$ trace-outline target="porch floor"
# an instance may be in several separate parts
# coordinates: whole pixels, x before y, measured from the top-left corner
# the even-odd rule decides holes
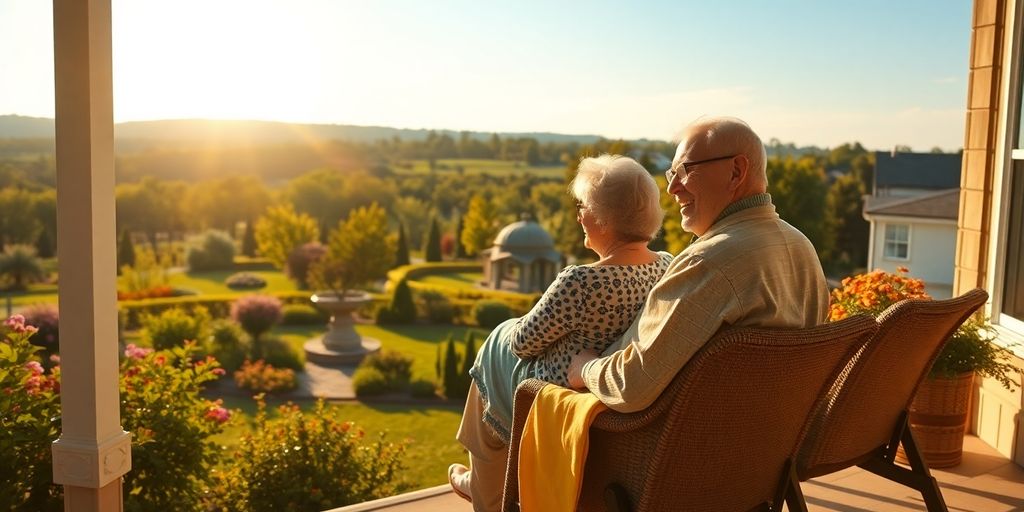
[[[1010,461],[975,436],[966,436],[962,465],[946,470],[932,470],[933,475],[938,479],[949,511],[991,512],[1024,511],[1024,469]],[[914,491],[858,468],[849,469],[805,482],[801,485],[810,511],[874,512],[907,511],[923,511],[925,507],[920,495]],[[329,512],[472,512],[472,505],[453,494],[447,484],[375,501],[334,509]]]

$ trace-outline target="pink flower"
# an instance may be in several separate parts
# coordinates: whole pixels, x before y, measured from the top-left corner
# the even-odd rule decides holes
[[[128,344],[124,352],[125,356],[131,359],[137,359],[135,360],[143,359],[145,356],[153,351],[152,349],[142,347],[138,347],[134,344]]]
[[[29,369],[33,376],[38,376],[44,374],[44,369],[40,363],[36,361],[29,361],[24,364],[24,368]]]
[[[230,418],[231,414],[228,410],[218,405],[212,405],[205,415],[205,418],[215,421],[218,423],[223,423],[227,422]]]
[[[224,369],[222,368],[216,368],[211,371],[215,375],[221,376],[225,374],[226,373]]]
[[[13,332],[19,334],[27,333],[31,335],[39,331],[36,327],[29,325],[25,325],[25,319],[23,315],[19,314],[14,314],[3,323]]]

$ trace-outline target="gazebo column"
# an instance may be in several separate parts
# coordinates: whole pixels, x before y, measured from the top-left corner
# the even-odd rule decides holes
[[[62,433],[52,446],[54,482],[64,485],[66,511],[119,511],[123,509],[121,477],[131,468],[130,435],[120,427],[118,380],[113,149],[111,0],[53,0],[54,29],[58,247],[60,284],[62,383],[61,389]]]

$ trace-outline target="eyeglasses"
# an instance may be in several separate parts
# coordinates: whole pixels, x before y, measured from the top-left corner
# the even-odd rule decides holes
[[[577,200],[576,202],[575,200],[575,207],[578,213],[582,210],[586,208],[586,207],[581,201]]]
[[[678,167],[682,169],[682,174],[684,175],[688,174],[687,167],[691,167],[702,164],[735,158],[738,154],[733,155],[717,157],[703,160],[679,163]],[[675,168],[670,168],[664,173],[670,185],[680,173],[677,172]]]

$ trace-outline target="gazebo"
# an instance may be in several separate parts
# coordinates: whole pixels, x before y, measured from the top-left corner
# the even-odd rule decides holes
[[[555,249],[551,236],[534,220],[529,215],[524,215],[522,220],[515,222],[504,227],[497,236],[492,247],[482,252],[484,263],[484,286],[494,289],[516,291],[525,293],[542,292],[551,284],[558,272],[564,265],[562,254]]]

